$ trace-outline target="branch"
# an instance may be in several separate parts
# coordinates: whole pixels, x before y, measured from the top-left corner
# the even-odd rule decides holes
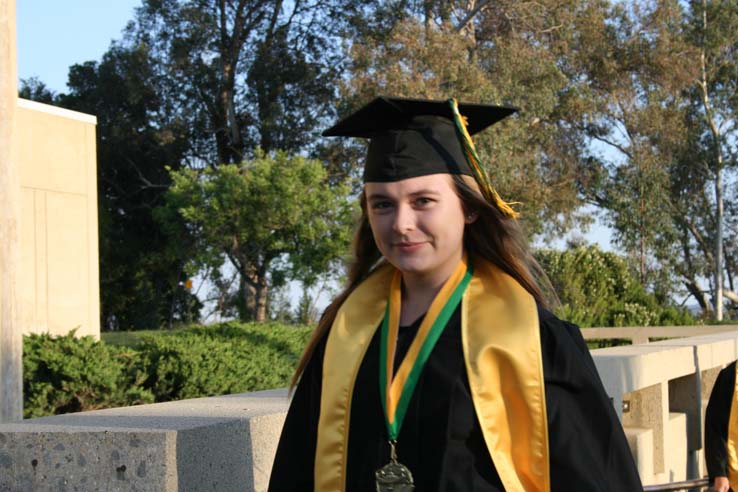
[[[738,293],[735,292],[730,290],[723,287],[722,292],[724,297],[728,299],[732,302],[734,303],[738,303]]]
[[[468,23],[472,20],[474,16],[480,12],[484,7],[491,3],[491,0],[482,0],[470,11],[466,15],[455,29],[454,29],[456,33],[458,33],[465,28]]]
[[[604,137],[599,136],[591,136],[596,140],[598,140],[613,147],[621,152],[630,159],[634,159],[633,155],[625,148],[621,145],[614,142]]]
[[[148,180],[143,174],[133,160],[127,157],[126,162],[135,170],[137,175],[139,179],[144,185],[141,189],[155,188],[156,189],[167,189],[170,187],[167,185],[155,184]]]

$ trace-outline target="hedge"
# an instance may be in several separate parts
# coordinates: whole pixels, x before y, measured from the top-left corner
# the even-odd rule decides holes
[[[243,392],[287,386],[297,361],[310,334],[312,328],[267,324],[248,324],[231,322],[209,327],[195,326],[175,331],[144,335],[133,347],[113,345],[87,337],[76,338],[73,332],[65,336],[35,335],[24,337],[24,417],[29,418],[62,413]]]

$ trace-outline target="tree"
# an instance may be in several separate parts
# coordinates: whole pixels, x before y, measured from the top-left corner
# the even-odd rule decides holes
[[[143,44],[151,49],[161,76],[159,94],[169,102],[169,108],[180,116],[192,130],[191,153],[201,163],[212,166],[240,162],[247,157],[247,150],[259,147],[267,152],[278,150],[299,151],[315,138],[314,133],[322,116],[328,115],[340,66],[334,59],[329,26],[334,2],[312,1],[284,2],[280,0],[145,0],[127,31],[126,42],[131,45]]]
[[[571,1],[518,2],[408,2],[403,16],[397,14],[394,25],[381,30],[377,35],[365,31],[348,45],[351,77],[345,79],[339,112],[348,112],[375,96],[384,94],[442,99],[453,96],[463,100],[515,105],[521,109],[518,115],[477,136],[475,142],[499,191],[508,199],[523,202],[520,206],[529,234],[560,232],[576,224],[588,224],[588,214],[580,211],[581,202],[575,183],[582,137],[570,123],[580,111],[579,95],[567,72],[569,47],[579,28],[588,21],[587,13],[600,7],[581,7],[581,2]]]
[[[714,191],[713,211],[714,239],[713,293],[716,320],[723,320],[723,281],[725,273],[724,250],[724,213],[726,172],[735,166],[736,138],[738,134],[736,123],[736,111],[738,107],[738,82],[735,75],[738,70],[738,44],[735,39],[738,28],[738,1],[693,0],[689,4],[687,27],[689,38],[699,52],[699,74],[696,79],[692,98],[697,102],[693,108],[701,117],[702,134],[701,139],[707,149],[705,166],[710,176]]]
[[[616,4],[579,32],[578,48],[572,58],[572,71],[582,79],[586,95],[582,100],[586,105],[579,121],[575,123],[589,144],[582,148],[582,172],[579,179],[581,189],[588,200],[606,211],[606,221],[615,229],[615,241],[637,260],[640,282],[643,287],[653,287],[662,262],[673,255],[673,246],[677,232],[674,225],[675,209],[670,200],[670,165],[684,149],[685,127],[682,92],[691,81],[690,69],[683,66],[682,59],[690,51],[673,27],[679,25],[681,12],[676,2],[665,1],[651,6]]]
[[[177,170],[185,160],[190,131],[176,115],[172,116],[157,89],[159,82],[151,52],[143,45],[130,48],[113,44],[100,61],[71,66],[69,74],[69,93],[59,95],[54,102],[61,106],[95,115],[98,119],[97,133],[101,308],[101,324],[104,329],[150,329],[172,324],[174,320],[190,320],[197,316],[198,302],[184,286],[186,275],[183,262],[173,247],[186,248],[187,238],[182,236],[172,243],[152,217],[153,210],[163,204],[163,196],[171,181],[165,165]]]
[[[322,273],[329,272],[348,247],[353,211],[346,186],[328,186],[326,173],[321,163],[278,151],[271,154],[257,151],[254,158],[239,165],[230,164],[198,171],[187,169],[172,172],[173,184],[167,194],[167,205],[156,213],[162,222],[177,225],[172,220],[178,213],[182,217],[190,234],[195,238],[191,268],[196,271],[206,267],[218,273],[227,261],[237,272],[237,295],[235,302],[239,318],[265,321],[269,284],[278,286],[284,278],[299,279],[309,284]]]
[[[22,98],[47,104],[53,104],[57,95],[44,84],[41,80],[36,77],[31,77],[28,79],[21,79],[19,90],[19,97]]]

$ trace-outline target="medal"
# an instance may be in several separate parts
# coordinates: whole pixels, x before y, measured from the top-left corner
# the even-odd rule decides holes
[[[414,492],[414,484],[412,475],[408,468],[397,461],[395,446],[396,441],[389,441],[391,449],[391,459],[389,463],[375,472],[376,484],[376,492]]]
[[[390,447],[390,462],[375,472],[377,492],[414,492],[413,476],[407,467],[398,462],[395,446],[410,400],[423,368],[432,350],[451,316],[458,306],[465,290],[472,277],[471,265],[467,266],[465,255],[454,272],[445,283],[430,306],[427,313],[396,374],[393,374],[396,344],[399,327],[399,318],[401,303],[401,274],[398,270],[393,277],[386,312],[381,326],[379,376],[380,396],[384,412]]]

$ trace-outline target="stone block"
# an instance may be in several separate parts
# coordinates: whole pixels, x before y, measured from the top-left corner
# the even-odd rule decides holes
[[[103,410],[35,419],[0,425],[0,491],[160,491],[164,492],[235,491],[265,491],[288,402],[285,389]]]
[[[644,485],[648,485],[656,483],[654,480],[654,466],[653,462],[654,452],[654,440],[653,431],[648,428],[625,427],[624,429],[627,440],[642,481]]]

